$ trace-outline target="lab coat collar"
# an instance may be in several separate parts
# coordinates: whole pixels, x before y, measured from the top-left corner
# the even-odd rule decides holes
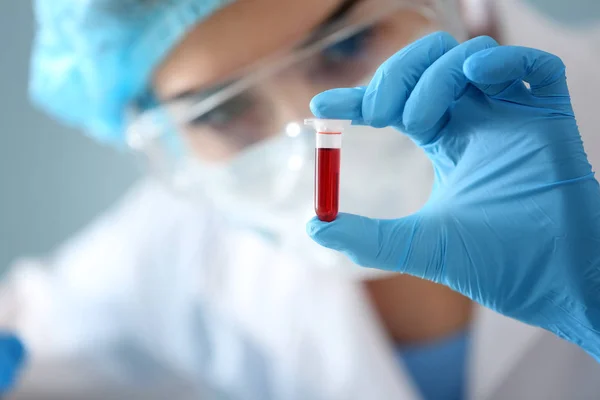
[[[505,380],[510,372],[519,362],[521,358],[530,347],[540,339],[544,331],[539,328],[527,325],[518,321],[501,315],[484,307],[477,305],[472,333],[471,352],[469,367],[469,399],[489,399]]]

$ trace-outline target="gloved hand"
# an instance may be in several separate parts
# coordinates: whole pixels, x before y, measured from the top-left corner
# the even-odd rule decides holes
[[[25,356],[25,351],[24,347],[18,338],[10,334],[4,333],[0,333],[0,394],[8,392],[14,385],[19,371],[23,363]]]
[[[313,218],[308,224],[307,232],[319,244],[345,253],[351,260],[362,266],[403,272],[443,284],[500,313],[546,329],[581,346],[600,360],[600,189],[584,151],[568,93],[563,62],[555,56],[535,49],[499,46],[490,37],[478,37],[460,45],[446,33],[435,33],[415,42],[382,64],[367,88],[335,89],[316,96],[311,103],[312,112],[319,118],[348,119],[375,127],[394,126],[411,138],[425,151],[434,166],[435,180],[429,202],[416,214],[393,220],[378,220],[341,213],[335,222],[325,223]]]

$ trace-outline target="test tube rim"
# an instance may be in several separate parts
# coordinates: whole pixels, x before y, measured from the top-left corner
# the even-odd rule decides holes
[[[344,132],[351,124],[351,120],[335,119],[328,119],[312,118],[310,119],[305,119],[304,122],[305,125],[312,126],[318,133],[329,134],[340,134]]]

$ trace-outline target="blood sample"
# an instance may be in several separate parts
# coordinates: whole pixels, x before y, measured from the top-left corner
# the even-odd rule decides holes
[[[338,148],[324,148],[320,147],[315,150],[315,186],[314,201],[316,214],[321,221],[331,222],[337,217],[339,206],[339,187],[340,165],[340,156],[341,150]]]
[[[305,123],[313,126],[316,130],[315,171],[315,181],[314,206],[317,217],[322,221],[329,222],[334,221],[338,214],[339,204],[340,168],[342,133],[348,121],[336,120],[306,120]]]

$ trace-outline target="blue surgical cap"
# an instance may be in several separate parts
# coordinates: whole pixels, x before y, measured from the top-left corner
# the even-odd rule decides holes
[[[118,143],[124,140],[126,110],[129,104],[147,91],[150,77],[156,67],[193,26],[233,0],[35,0],[35,10],[38,26],[31,63],[30,94],[35,103],[51,114],[69,124],[83,129],[99,140]]]

